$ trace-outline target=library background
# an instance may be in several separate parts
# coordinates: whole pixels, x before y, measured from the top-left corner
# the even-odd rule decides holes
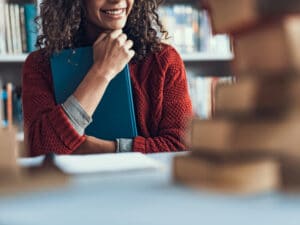
[[[170,39],[164,40],[175,47],[183,59],[187,72],[189,89],[195,115],[189,129],[190,151],[186,152],[144,155],[135,153],[131,155],[119,154],[81,158],[60,156],[30,159],[24,158],[15,163],[17,156],[5,151],[0,154],[0,195],[6,193],[31,192],[45,188],[60,187],[71,183],[70,190],[62,189],[51,196],[54,200],[42,195],[32,196],[33,200],[24,198],[0,199],[0,222],[13,221],[17,224],[23,224],[22,215],[33,215],[32,222],[39,222],[40,218],[45,218],[48,212],[56,213],[58,209],[64,212],[64,218],[71,223],[78,224],[81,218],[78,209],[82,202],[88,201],[90,217],[87,221],[115,224],[126,221],[142,224],[191,224],[199,221],[200,211],[203,223],[216,224],[259,224],[263,221],[272,224],[300,224],[300,199],[298,194],[289,197],[280,194],[286,192],[299,193],[300,185],[300,163],[299,144],[300,123],[298,97],[300,93],[300,80],[296,75],[300,70],[300,54],[298,41],[300,36],[300,5],[299,0],[276,1],[276,5],[270,0],[254,0],[238,1],[224,0],[203,0],[201,4],[192,0],[165,0],[159,11],[163,25],[169,33]],[[42,0],[36,2],[24,0],[0,0],[0,109],[1,126],[9,128],[14,124],[17,128],[17,143],[3,140],[14,140],[13,133],[4,129],[0,130],[0,149],[15,147],[22,151],[24,139],[21,94],[21,72],[23,63],[30,52],[34,51],[36,38],[39,31],[33,20],[39,13],[38,6]],[[78,174],[95,170],[104,172],[124,172],[113,176],[77,177]],[[40,197],[44,197],[45,214],[35,215],[36,205],[40,202]],[[128,170],[156,168],[158,172],[124,173]],[[24,173],[19,173],[20,166],[38,166],[38,174],[33,169]],[[112,215],[116,208],[122,208],[120,218]],[[103,207],[101,217],[94,218],[98,215],[97,206]],[[141,217],[132,216],[131,220],[125,217],[133,212]],[[246,220],[249,216],[249,204],[254,216]],[[69,204],[66,208],[55,202]],[[73,175],[73,182],[69,182],[69,174]],[[7,173],[14,177],[7,180]],[[82,164],[85,159],[90,165]],[[43,220],[46,224],[53,221]],[[156,217],[149,216],[149,211]],[[245,198],[243,194],[252,196]]]

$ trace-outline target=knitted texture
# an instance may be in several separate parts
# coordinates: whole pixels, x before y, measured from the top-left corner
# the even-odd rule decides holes
[[[131,79],[137,124],[139,136],[133,139],[133,151],[145,153],[185,150],[186,147],[182,139],[184,136],[187,122],[192,115],[192,110],[191,101],[188,92],[186,76],[184,65],[178,53],[170,46],[165,45],[162,51],[158,53],[149,55],[143,62],[135,63],[130,64]],[[54,94],[49,58],[44,57],[41,50],[29,54],[23,68],[23,81],[22,97],[23,105],[25,138],[31,155],[39,155],[48,153],[65,154],[70,154],[86,140],[85,135],[80,136],[73,127],[61,106],[56,104]]]

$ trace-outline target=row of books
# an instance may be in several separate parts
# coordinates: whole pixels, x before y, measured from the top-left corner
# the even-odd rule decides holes
[[[216,91],[216,109],[214,119],[206,120],[195,118],[191,124],[189,131],[191,153],[186,156],[178,156],[174,162],[174,179],[178,182],[197,187],[217,191],[239,193],[257,193],[281,190],[290,191],[300,191],[300,156],[299,151],[300,141],[299,137],[300,129],[300,106],[299,102],[300,84],[300,46],[299,42],[300,34],[300,0],[273,1],[263,0],[232,1],[228,0],[206,0],[205,5],[209,10],[213,22],[212,27],[215,33],[229,33],[233,39],[233,49],[235,57],[232,64],[232,71],[237,76],[234,84],[221,87]]]
[[[209,119],[213,117],[215,110],[215,98],[218,88],[224,85],[234,83],[234,77],[230,76],[223,77],[215,76],[201,76],[193,74],[188,74],[188,80],[189,90],[192,102],[194,115],[199,118],[204,119]]]
[[[36,5],[32,3],[24,4],[20,4],[4,3],[0,1],[0,54],[17,54],[31,52],[35,50],[35,46],[38,32],[37,31],[37,26],[34,20],[37,15],[37,10]]]
[[[2,88],[0,90],[0,97],[1,95],[0,104],[0,115],[1,127],[7,127],[16,126],[20,132],[23,128],[23,120],[22,107],[21,92],[21,88],[20,86],[16,86],[9,82],[5,84],[4,85],[0,79],[0,84]]]
[[[175,4],[173,5],[164,5],[160,7],[159,12],[164,28],[168,31],[170,38],[167,42],[175,46],[177,50],[181,53],[206,52],[213,52],[221,54],[225,54],[230,53],[230,38],[226,35],[213,35],[211,30],[210,21],[206,11],[198,9],[191,5],[187,4]]]

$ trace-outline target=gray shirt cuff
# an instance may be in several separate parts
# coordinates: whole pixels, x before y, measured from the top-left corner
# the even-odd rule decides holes
[[[92,121],[92,119],[86,112],[82,107],[76,98],[72,95],[64,102],[61,105],[69,119],[70,122],[76,131],[81,135],[83,135],[86,128]]]
[[[117,151],[117,153],[132,152],[132,149],[133,139],[119,138],[117,140],[116,138],[117,145],[116,153]]]

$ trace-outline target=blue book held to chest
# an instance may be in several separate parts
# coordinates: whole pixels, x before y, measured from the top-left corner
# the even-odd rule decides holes
[[[107,140],[113,140],[117,138],[132,138],[137,136],[137,132],[132,93],[129,68],[127,64],[126,66],[110,83],[106,90],[102,99],[94,113],[93,118],[93,122],[89,125],[85,131],[85,134]],[[52,55],[51,60],[50,58],[51,64],[52,74],[55,96],[57,104],[63,103],[75,90],[81,82],[93,64],[93,51],[92,47],[84,47],[73,50],[71,49],[64,50],[57,54]]]

